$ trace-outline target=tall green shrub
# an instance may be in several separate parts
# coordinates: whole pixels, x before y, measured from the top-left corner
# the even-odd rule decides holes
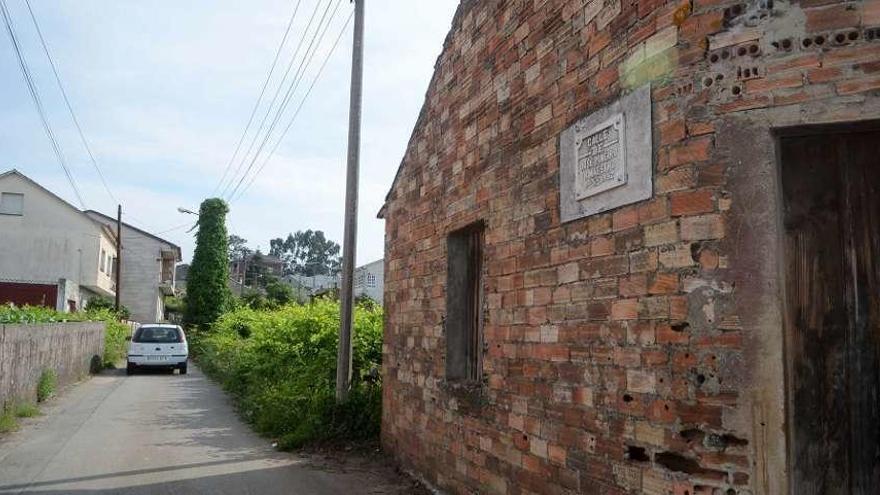
[[[288,305],[272,311],[260,311],[245,307],[226,314],[218,320],[209,333],[200,335],[192,346],[204,371],[218,380],[233,395],[243,416],[260,432],[278,438],[280,447],[293,448],[309,442],[364,440],[378,437],[381,415],[381,386],[379,372],[382,354],[382,310],[378,307],[358,307],[355,312],[352,392],[348,402],[339,406],[335,400],[335,375],[339,320],[339,307],[336,301],[320,300],[310,305]]]
[[[222,199],[212,198],[204,201],[200,208],[195,252],[188,276],[187,287],[187,302],[184,315],[184,322],[188,325],[205,325],[213,323],[228,308],[231,295],[228,285],[228,254],[227,233],[225,222],[228,206]]]

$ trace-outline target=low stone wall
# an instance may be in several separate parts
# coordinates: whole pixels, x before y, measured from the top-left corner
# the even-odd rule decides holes
[[[105,327],[104,323],[86,322],[84,323],[63,323],[20,325],[0,325],[0,407],[18,401],[35,401],[37,384],[43,370],[52,368],[57,374],[59,387],[79,380],[88,375],[90,371],[99,369],[103,352]]]

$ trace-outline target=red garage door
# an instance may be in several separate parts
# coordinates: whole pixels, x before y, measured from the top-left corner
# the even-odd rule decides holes
[[[13,283],[0,282],[0,304],[13,303],[18,306],[28,305],[43,306],[53,308],[56,306],[57,296],[57,285],[39,284]]]

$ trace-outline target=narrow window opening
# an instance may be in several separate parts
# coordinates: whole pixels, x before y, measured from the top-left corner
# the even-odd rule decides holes
[[[454,380],[477,381],[481,378],[480,350],[482,345],[481,304],[482,280],[483,224],[480,222],[451,233],[447,240],[447,277],[446,300],[447,304],[446,327],[446,371],[447,379]]]

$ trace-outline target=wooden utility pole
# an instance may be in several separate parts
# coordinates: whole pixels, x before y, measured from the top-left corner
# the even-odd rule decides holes
[[[346,191],[345,198],[345,215],[342,270],[342,284],[340,296],[341,316],[337,361],[336,394],[337,402],[344,402],[348,397],[352,371],[352,331],[353,309],[353,278],[356,255],[358,195],[360,140],[363,64],[364,6],[365,0],[353,0],[355,4],[355,21],[353,47],[348,146]]]
[[[117,228],[117,238],[116,245],[117,251],[115,271],[116,290],[115,291],[115,309],[117,313],[119,312],[121,307],[120,303],[121,283],[122,247],[121,223],[122,213],[122,209],[121,205],[118,205]]]

